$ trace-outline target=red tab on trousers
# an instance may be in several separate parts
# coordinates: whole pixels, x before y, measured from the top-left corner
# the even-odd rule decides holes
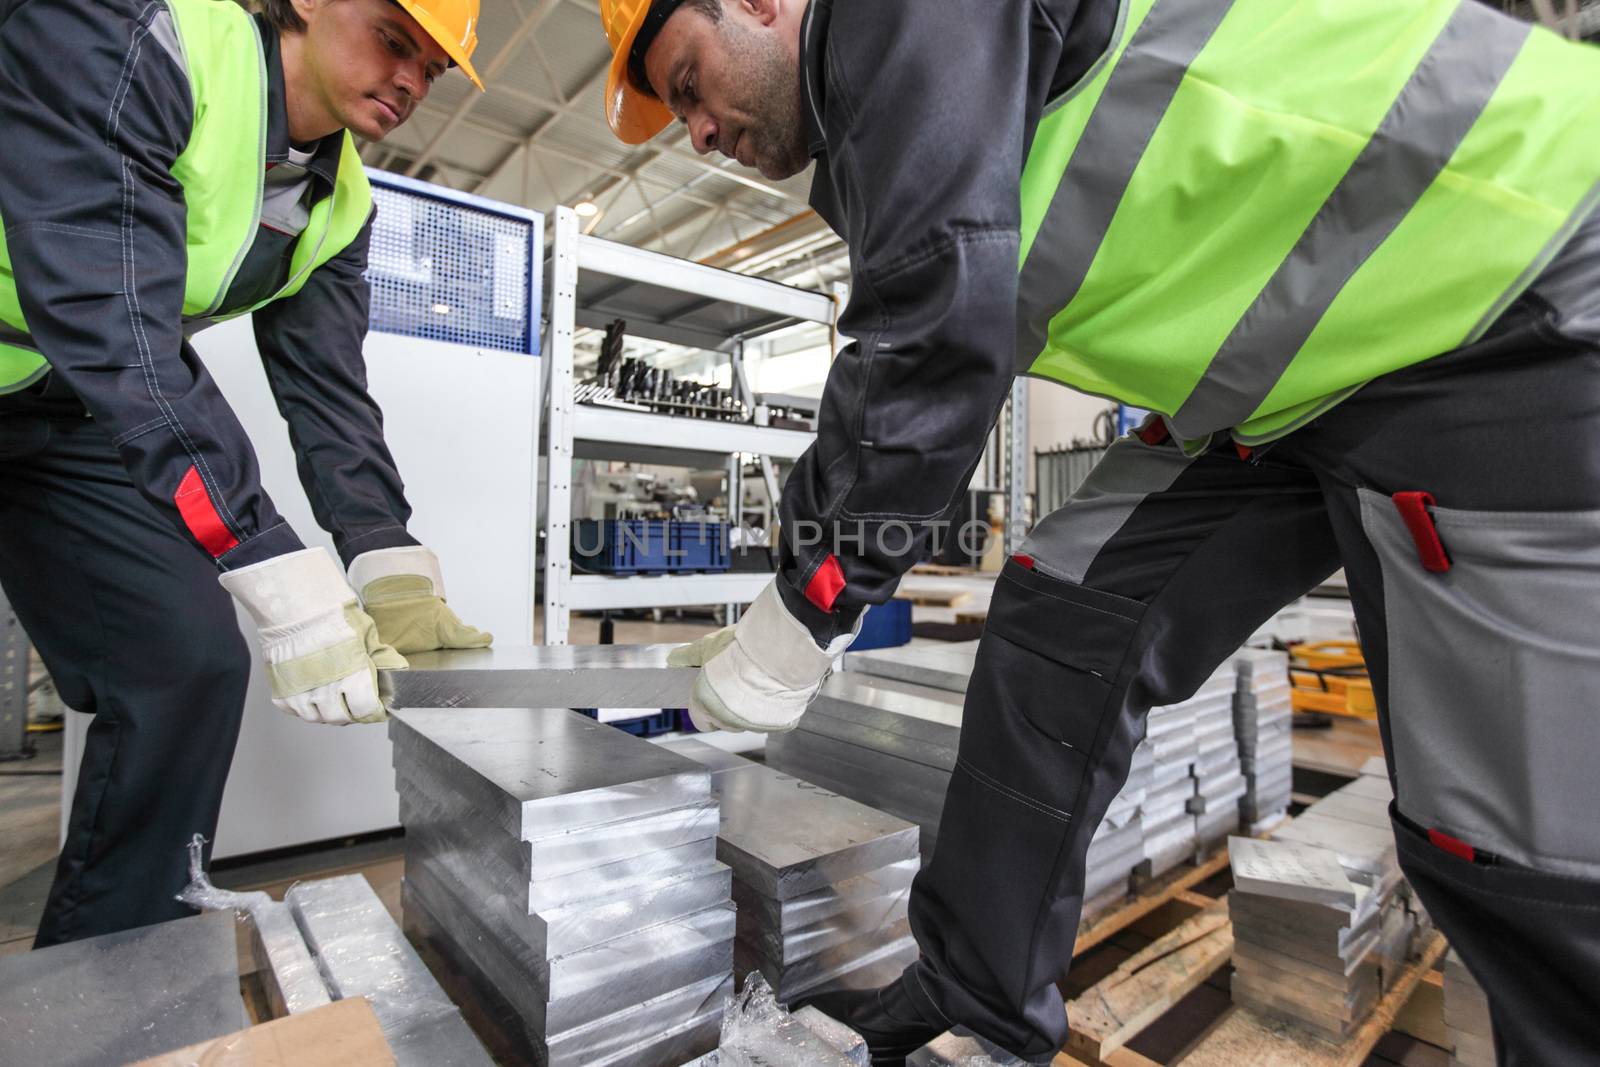
[[[1433,518],[1429,510],[1436,503],[1430,493],[1415,491],[1394,493],[1393,500],[1415,543],[1423,568],[1432,573],[1445,573],[1450,569],[1451,563],[1440,538]]]
[[[1469,844],[1435,829],[1430,829],[1426,832],[1431,843],[1442,850],[1470,862],[1475,861],[1476,853],[1474,847]]]

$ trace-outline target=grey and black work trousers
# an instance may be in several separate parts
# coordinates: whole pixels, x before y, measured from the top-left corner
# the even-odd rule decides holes
[[[35,944],[37,948],[193,914],[174,898],[187,880],[187,843],[196,832],[213,837],[241,720],[250,662],[231,600],[220,587],[215,567],[136,492],[114,447],[97,424],[83,415],[18,412],[18,400],[0,401],[0,582],[68,707],[91,714],[66,837]]]
[[[1028,1059],[1046,1059],[1066,1038],[1066,1016],[1055,983],[1067,971],[1078,926],[1088,843],[1125,779],[1149,709],[1185,700],[1276,611],[1344,565],[1373,682],[1396,801],[1392,813],[1401,866],[1432,916],[1487,991],[1501,1065],[1600,1064],[1600,482],[1600,347],[1561,336],[1549,306],[1528,295],[1477,344],[1379,379],[1309,426],[1248,455],[1229,443],[1191,459],[1173,444],[1119,439],[1071,502],[1041,522],[1000,576],[965,703],[962,737],[933,859],[914,884],[909,915],[924,957],[900,979],[930,1023],[961,1024]]]

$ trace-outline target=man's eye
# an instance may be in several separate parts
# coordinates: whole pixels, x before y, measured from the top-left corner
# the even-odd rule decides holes
[[[398,40],[387,34],[379,32],[387,48],[395,55],[400,55],[402,51]]]

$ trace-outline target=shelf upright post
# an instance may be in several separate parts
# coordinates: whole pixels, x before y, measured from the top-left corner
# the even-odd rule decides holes
[[[550,341],[547,365],[549,405],[546,422],[548,435],[545,516],[545,606],[544,645],[568,644],[569,607],[566,600],[571,578],[571,484],[574,456],[574,347],[580,235],[577,215],[569,207],[556,207],[551,286]]]
[[[1012,387],[1006,424],[1007,457],[1004,486],[1006,498],[1005,517],[1004,550],[1008,558],[1019,548],[1025,535],[1027,489],[1026,491],[1026,459],[1028,432],[1028,378],[1020,376],[1015,379]]]

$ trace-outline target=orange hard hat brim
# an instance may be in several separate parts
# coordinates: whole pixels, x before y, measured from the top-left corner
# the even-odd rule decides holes
[[[452,35],[432,13],[411,0],[395,0],[445,52],[481,92],[486,90],[474,68],[466,51]]]
[[[638,12],[616,46],[608,75],[605,96],[606,119],[614,134],[626,144],[641,144],[651,139],[674,121],[674,114],[659,99],[641,92],[633,86],[628,71],[629,58],[633,45],[650,7],[646,2],[641,4]]]

